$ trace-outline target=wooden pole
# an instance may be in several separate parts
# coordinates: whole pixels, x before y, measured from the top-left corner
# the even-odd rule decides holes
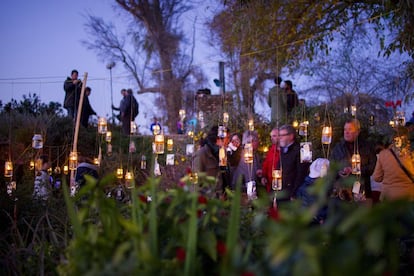
[[[77,146],[79,130],[80,119],[81,117],[83,103],[85,90],[86,86],[88,73],[86,71],[84,74],[84,78],[82,82],[82,85],[80,98],[77,111],[76,119],[74,136],[73,141],[73,145],[72,152],[77,152]],[[70,186],[73,187],[75,184],[75,170],[71,170],[70,182]]]

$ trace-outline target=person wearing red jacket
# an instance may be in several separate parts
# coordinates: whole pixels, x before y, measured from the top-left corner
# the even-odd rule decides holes
[[[272,188],[271,186],[272,184],[272,171],[277,168],[280,159],[279,136],[279,130],[276,128],[272,129],[272,130],[270,134],[272,145],[266,156],[264,161],[262,165],[262,169],[263,175],[261,182],[266,188],[267,192],[271,192]]]

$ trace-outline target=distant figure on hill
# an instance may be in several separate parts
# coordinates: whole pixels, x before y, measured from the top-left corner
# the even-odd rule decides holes
[[[77,108],[78,106],[81,93],[82,83],[80,79],[78,79],[78,71],[76,70],[72,70],[71,75],[71,76],[67,78],[64,82],[64,87],[65,95],[63,107],[67,110],[68,114],[69,117],[74,118],[77,112]]]

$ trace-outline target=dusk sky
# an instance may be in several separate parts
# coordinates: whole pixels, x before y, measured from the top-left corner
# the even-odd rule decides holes
[[[0,9],[4,12],[0,18],[0,35],[2,39],[0,46],[0,100],[5,104],[13,98],[19,101],[26,95],[35,93],[40,96],[42,102],[47,103],[51,101],[63,102],[64,95],[63,82],[73,69],[77,69],[82,80],[84,73],[88,73],[87,83],[92,89],[90,100],[93,107],[100,116],[111,115],[111,108],[110,75],[106,65],[109,61],[100,61],[94,51],[89,50],[80,42],[88,38],[84,28],[86,21],[85,14],[90,14],[101,17],[118,24],[116,13],[112,7],[115,1],[107,0],[40,0],[36,1],[22,0],[1,0]],[[133,88],[137,86],[118,76],[125,76],[122,66],[118,63],[113,70],[113,92],[114,104],[118,107],[121,96],[119,92],[121,88]],[[211,60],[206,56],[197,55],[196,62],[203,63],[204,70],[218,70],[218,61]],[[141,113],[137,120],[138,124],[144,125],[151,124],[153,108],[146,114]],[[206,46],[200,38],[196,43],[196,50],[203,53]],[[152,98],[151,95],[140,96],[138,96],[144,110],[145,98]],[[192,20],[191,15],[187,15],[184,19]],[[202,26],[201,17],[198,26]],[[202,15],[207,15],[203,10]]]

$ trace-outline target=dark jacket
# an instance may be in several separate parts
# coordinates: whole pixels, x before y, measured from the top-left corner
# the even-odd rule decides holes
[[[91,106],[89,100],[88,96],[85,96],[83,101],[81,117],[81,123],[85,128],[89,126],[88,125],[89,117],[92,115],[96,115],[96,113]]]
[[[374,170],[376,162],[376,157],[375,150],[372,144],[366,142],[359,139],[358,142],[358,151],[361,157],[361,175],[360,180],[362,187],[364,187],[366,197],[371,197],[371,192],[370,177]],[[341,169],[345,167],[352,167],[351,159],[354,152],[354,143],[348,143],[343,140],[334,146],[331,156],[330,155],[330,160],[335,162],[339,165]],[[337,180],[341,182],[342,179],[338,178]]]
[[[76,170],[75,180],[77,184],[81,187],[85,185],[86,181],[84,177],[84,175],[89,175],[96,179],[98,179],[98,170],[96,166],[92,164],[85,162],[79,164]]]
[[[80,81],[79,83],[75,85],[70,77],[67,77],[67,78],[64,83],[65,98],[63,107],[66,108],[72,108],[76,109],[79,103],[79,101],[81,93],[82,84]]]
[[[310,163],[301,163],[300,158],[300,144],[297,142],[295,142],[287,148],[287,152],[284,152],[284,148],[281,148],[280,153],[280,162],[282,169],[282,191],[286,193],[282,194],[280,199],[289,199],[295,196],[297,190],[301,185],[308,174],[309,170]]]

